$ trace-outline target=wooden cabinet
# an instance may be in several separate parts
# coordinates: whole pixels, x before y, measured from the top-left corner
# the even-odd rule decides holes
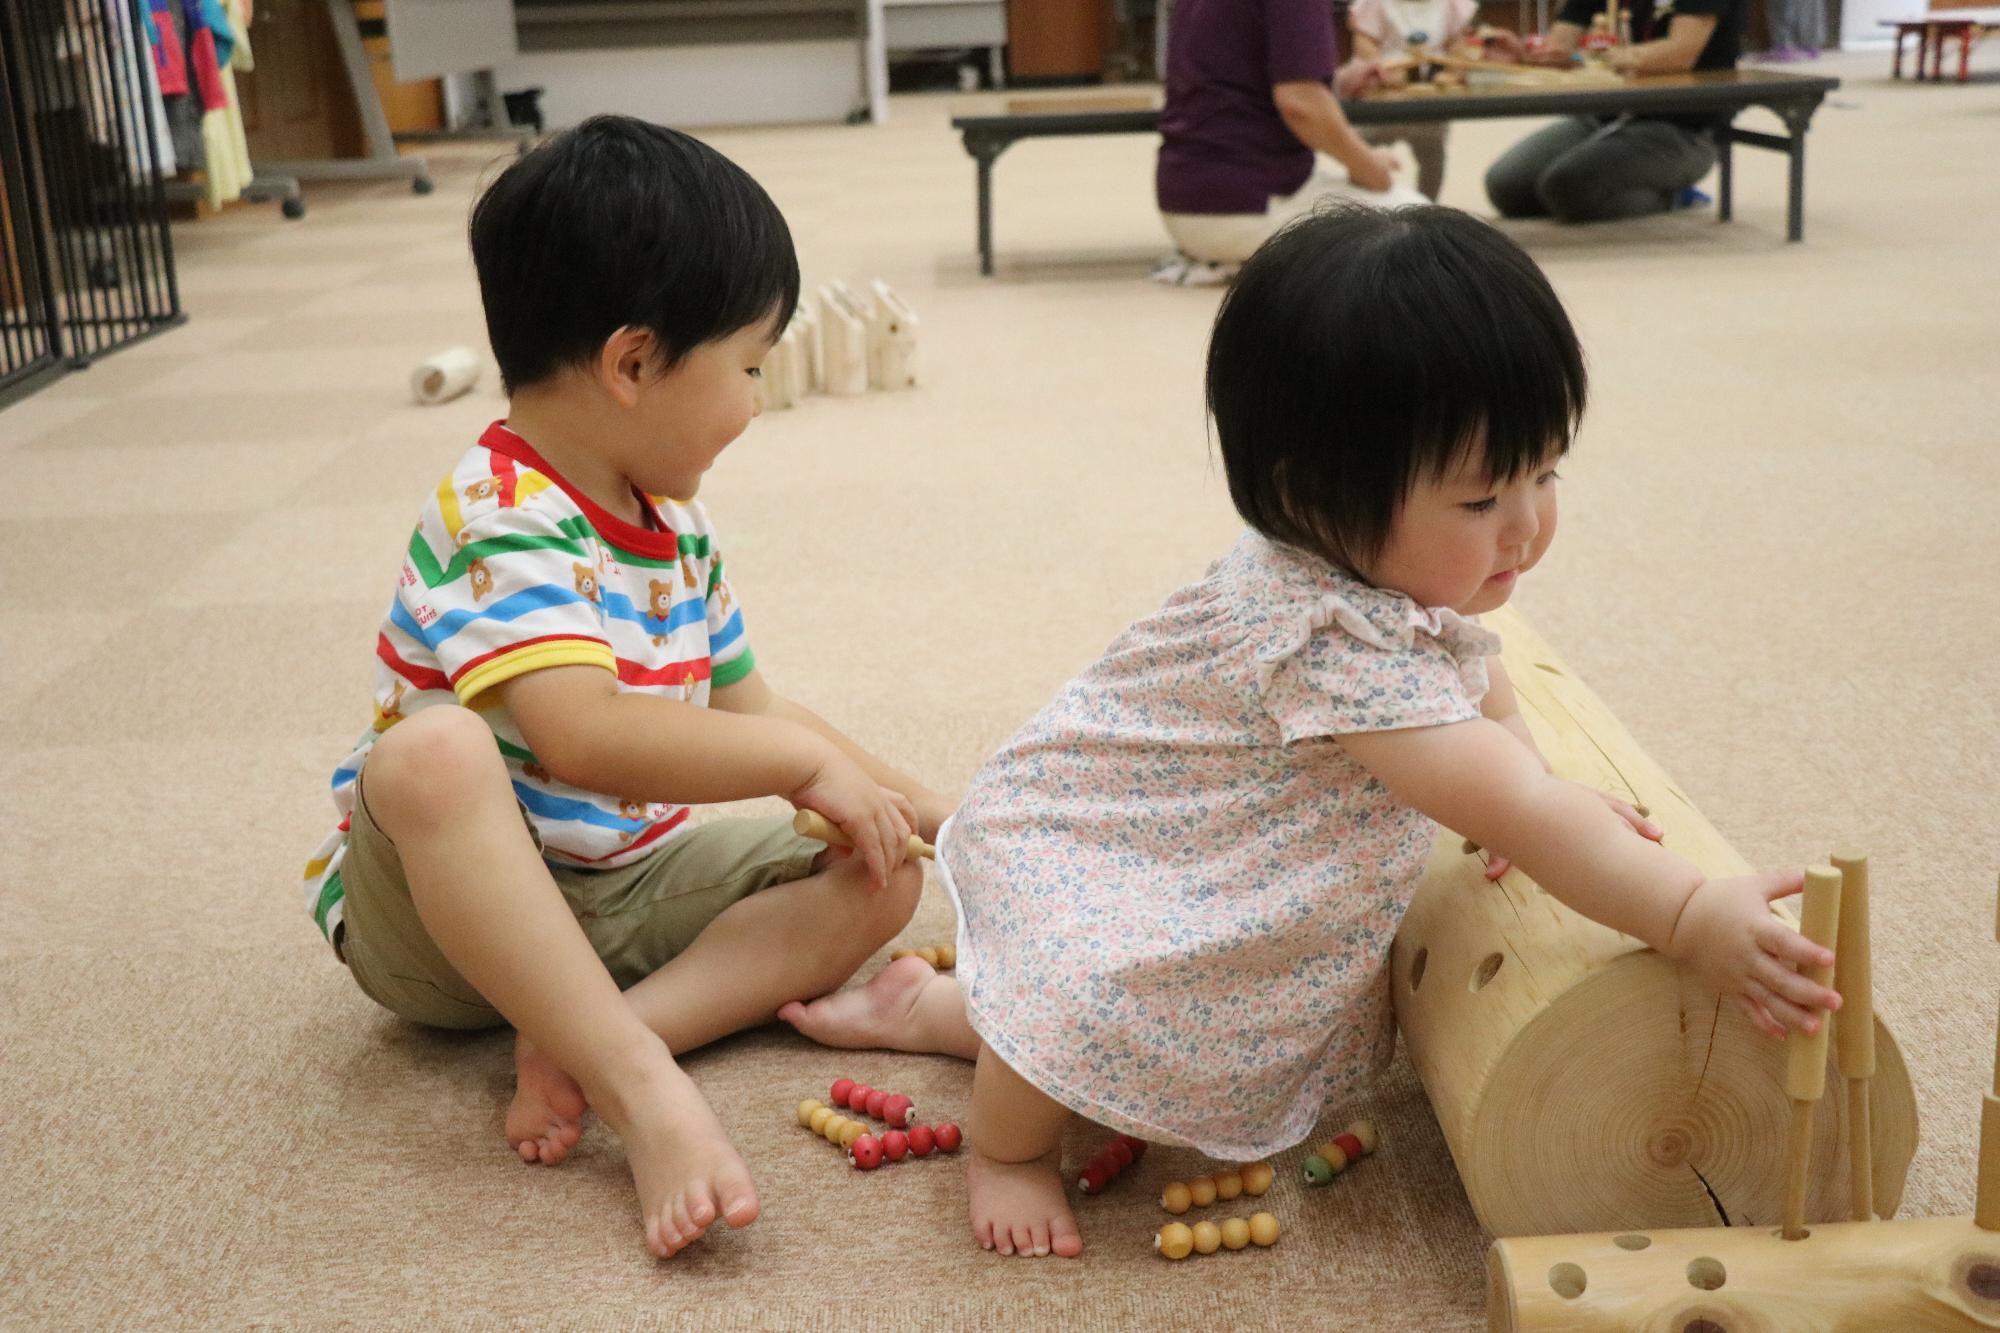
[[[1009,71],[1012,81],[1099,79],[1103,72],[1107,34],[1111,23],[1110,0],[1009,0],[1008,41]]]

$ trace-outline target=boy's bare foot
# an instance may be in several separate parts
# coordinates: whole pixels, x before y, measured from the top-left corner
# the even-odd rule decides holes
[[[618,1087],[590,1100],[623,1141],[638,1189],[648,1248],[658,1257],[666,1258],[698,1240],[718,1218],[734,1229],[747,1226],[757,1218],[761,1205],[746,1168],[699,1089],[659,1047],[658,1063],[651,1062]]]
[[[1077,1257],[1083,1244],[1075,1219],[1065,1200],[1058,1151],[1023,1163],[1001,1163],[985,1157],[973,1146],[968,1154],[967,1171],[970,1216],[975,1236],[982,1248],[1008,1255]]]
[[[793,1002],[780,1007],[776,1015],[819,1044],[844,1049],[890,1049],[929,1053],[940,1049],[919,1020],[917,1001],[928,986],[940,976],[924,959],[913,956],[891,962],[862,988],[841,991],[807,1003]]]
[[[517,1033],[515,1060],[518,1085],[505,1120],[506,1135],[525,1163],[561,1164],[579,1140],[582,1131],[581,1118],[588,1107],[580,1086],[531,1044],[524,1034]]]

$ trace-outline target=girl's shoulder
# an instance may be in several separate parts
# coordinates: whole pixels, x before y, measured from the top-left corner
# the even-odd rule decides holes
[[[1258,658],[1271,666],[1316,640],[1321,651],[1368,656],[1435,652],[1440,647],[1459,659],[1498,652],[1498,637],[1450,609],[1423,607],[1407,595],[1379,588],[1317,555],[1273,541],[1252,530],[1211,569],[1211,577],[1231,591],[1235,618],[1243,626]]]

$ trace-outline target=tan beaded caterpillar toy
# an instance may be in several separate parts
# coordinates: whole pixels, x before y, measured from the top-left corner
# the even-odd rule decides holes
[[[1240,1195],[1261,1196],[1270,1189],[1275,1174],[1269,1164],[1259,1162],[1237,1170],[1230,1170],[1182,1182],[1176,1181],[1165,1186],[1161,1198],[1162,1207],[1171,1214],[1184,1214],[1191,1207],[1204,1207],[1219,1200],[1232,1200]]]
[[[917,948],[901,948],[891,951],[890,961],[894,962],[906,957],[914,956],[921,957],[934,968],[938,970],[952,970],[955,966],[955,945],[949,943]]]
[[[1379,1136],[1371,1121],[1361,1120],[1353,1123],[1343,1132],[1324,1144],[1304,1161],[1304,1173],[1308,1184],[1315,1186],[1324,1185],[1360,1158],[1372,1154],[1379,1145]]]
[[[798,1103],[796,1110],[797,1123],[844,1149],[850,1147],[855,1140],[867,1132],[867,1127],[860,1122],[841,1115],[815,1099],[807,1099]]]
[[[1219,1248],[1240,1250],[1251,1244],[1266,1248],[1277,1242],[1280,1229],[1276,1217],[1268,1212],[1260,1212],[1248,1218],[1234,1217],[1220,1223],[1204,1220],[1190,1227],[1182,1223],[1170,1223],[1161,1228],[1155,1236],[1155,1251],[1169,1260],[1182,1260],[1191,1253],[1212,1254]]]

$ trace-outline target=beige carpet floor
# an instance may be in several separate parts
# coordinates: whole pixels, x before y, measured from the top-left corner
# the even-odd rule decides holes
[[[1158,1184],[1197,1165],[1168,1151],[1082,1214],[1090,1251],[1081,1263],[1004,1261],[971,1248],[957,1168],[934,1161],[862,1177],[790,1123],[790,1106],[845,1073],[911,1092],[935,1116],[964,1110],[968,1071],[941,1059],[837,1054],[766,1029],[689,1060],[761,1183],[764,1219],[663,1265],[644,1255],[620,1146],[599,1127],[562,1170],[523,1168],[500,1138],[508,1038],[422,1032],[370,1007],[316,936],[294,885],[329,816],[327,774],[368,720],[370,645],[415,510],[440,471],[504,405],[491,386],[439,410],[409,404],[404,379],[423,354],[484,339],[461,227],[487,149],[437,151],[438,193],[422,199],[393,184],[314,188],[302,223],[251,208],[174,233],[190,323],[0,413],[0,1258],[0,1324],[68,1328],[333,1324],[412,1327],[1473,1328],[1482,1320],[1481,1235],[1408,1064],[1355,1107],[1382,1122],[1386,1148],[1331,1189],[1306,1195],[1287,1168],[1272,1201],[1290,1227],[1279,1247],[1169,1267],[1149,1257]],[[1993,1049],[2000,664],[2000,86],[1894,86],[1874,55],[1823,61],[1848,82],[1814,122],[1806,244],[1783,244],[1783,159],[1742,151],[1736,224],[1693,213],[1602,229],[1515,228],[1571,305],[1593,365],[1595,402],[1566,481],[1563,539],[1518,597],[1521,608],[1753,863],[1802,863],[1848,841],[1874,853],[1879,1003],[1909,1052],[1924,1119],[1906,1210],[1968,1210],[1976,1116]],[[972,172],[937,99],[907,99],[889,126],[715,133],[786,208],[811,279],[887,277],[922,315],[921,388],[766,415],[722,462],[708,487],[767,674],[909,768],[951,785],[1117,631],[1226,546],[1236,527],[1205,441],[1197,378],[1216,293],[1156,288],[1141,277],[1163,242],[1149,203],[1152,142],[1139,136],[1017,146],[998,167],[1001,274],[982,281],[973,263]],[[1479,171],[1525,124],[1457,127],[1446,201],[1480,209]],[[950,915],[933,889],[908,937],[942,938]]]

